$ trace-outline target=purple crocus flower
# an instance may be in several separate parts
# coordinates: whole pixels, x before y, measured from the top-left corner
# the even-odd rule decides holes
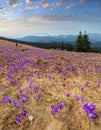
[[[51,108],[54,109],[55,107],[54,103],[53,105],[52,103]]]
[[[63,102],[58,103],[60,104],[54,105],[52,103],[51,107],[52,109],[51,114],[54,115],[58,112],[58,110],[63,108],[64,104]]]
[[[24,111],[26,110],[22,111],[22,114],[21,112],[22,116],[26,116],[26,111]]]
[[[18,101],[16,99],[13,103],[15,107],[18,107]]]
[[[22,101],[25,102],[26,102],[27,98],[27,94],[22,94]]]
[[[65,83],[62,84],[64,88],[65,86],[66,88],[66,84]]]
[[[39,88],[39,86],[34,86],[34,92],[36,93]]]
[[[3,98],[2,101],[4,103],[11,102],[11,97],[9,96],[7,96]]]
[[[82,88],[82,91],[84,91],[84,88]]]
[[[64,104],[62,101],[61,103],[57,104],[57,107],[61,109],[63,108]]]
[[[96,108],[96,106],[92,104],[90,105],[89,106],[91,110],[95,110]]]
[[[2,68],[0,68],[0,71],[2,71]]]
[[[30,81],[29,86],[32,87],[32,84],[33,82],[31,78]]]
[[[68,93],[67,92],[66,97],[70,97],[70,93]]]
[[[96,118],[98,116],[93,112],[96,108],[96,106],[92,104],[89,105],[88,102],[85,102],[82,108],[87,114],[89,118]]]
[[[21,103],[20,108],[24,108],[24,104],[22,104]]]
[[[11,102],[11,96],[7,96],[7,101],[10,102]]]
[[[20,85],[19,86],[18,84],[17,89],[20,89]]]
[[[39,92],[36,97],[36,101],[40,101],[39,100],[41,96],[41,94]]]
[[[58,107],[54,107],[56,108],[52,109],[51,113],[53,114],[51,115],[55,115],[58,111]]]
[[[18,95],[16,95],[16,98],[19,99],[21,97]]]
[[[64,72],[63,75],[66,76],[67,74],[67,72]]]
[[[89,84],[89,82],[86,82],[86,88]]]
[[[32,88],[31,89],[30,87],[29,92],[32,93]]]
[[[22,94],[22,90],[20,88],[19,90],[20,94]]]
[[[15,81],[12,80],[11,83],[14,87],[15,83],[16,85]]]
[[[84,101],[84,98],[82,97],[79,98],[81,99],[79,100]]]
[[[93,119],[97,117],[98,116],[94,113],[88,113],[88,117],[90,118],[94,118]]]
[[[7,103],[7,99],[4,97],[2,100],[3,103]]]
[[[8,74],[8,80],[11,80],[12,78],[10,71]]]

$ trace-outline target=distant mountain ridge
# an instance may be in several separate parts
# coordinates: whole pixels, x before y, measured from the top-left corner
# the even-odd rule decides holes
[[[26,36],[21,38],[17,38],[17,40],[20,40],[29,42],[33,42],[48,43],[52,43],[54,42],[57,43],[55,42],[60,43],[63,41],[65,43],[67,43],[74,44],[76,40],[77,36],[78,35],[61,35],[57,36]],[[89,33],[88,35],[90,40],[92,44],[92,46],[98,46],[96,47],[100,46],[101,48],[101,34],[93,33]]]
[[[59,42],[64,41],[65,42],[70,41],[74,42],[76,40],[76,36],[68,35],[70,36],[65,35],[62,35],[58,36],[26,36],[22,38],[18,38],[18,40],[20,40],[32,42],[39,42],[46,43],[55,42]]]

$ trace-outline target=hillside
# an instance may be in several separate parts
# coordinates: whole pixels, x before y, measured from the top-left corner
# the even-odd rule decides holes
[[[20,45],[20,44],[16,47],[14,43],[0,40],[0,101],[1,99],[0,106],[0,130],[61,130],[100,130],[101,126],[101,105],[100,101],[101,97],[101,54],[89,53],[81,53],[71,52],[52,50],[46,50],[24,45]]]

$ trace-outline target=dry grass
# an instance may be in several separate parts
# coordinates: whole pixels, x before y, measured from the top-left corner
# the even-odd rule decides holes
[[[70,52],[63,52],[59,51],[49,50],[40,49],[23,45],[21,45],[16,49],[14,43],[4,41],[0,41],[0,48],[12,47],[6,51],[0,49],[0,67],[4,68],[0,73],[0,86],[3,86],[0,90],[0,130],[100,130],[101,128],[101,82],[99,87],[97,88],[98,80],[101,80],[101,54],[93,54],[87,53],[89,54]],[[16,94],[20,94],[16,86],[20,85],[23,92],[28,94],[28,98],[25,104],[25,108],[27,112],[27,116],[23,120],[21,124],[18,124],[15,119],[21,113],[21,109],[14,107],[12,102],[16,99]],[[83,102],[74,100],[76,96],[84,97],[84,101],[86,101],[89,103],[95,104],[97,108],[94,112],[98,115],[96,119],[92,119],[88,118],[84,110],[82,110]],[[10,63],[14,63],[18,68],[20,65],[19,61],[23,61],[24,59],[33,60],[32,63],[29,62],[23,66],[23,73],[20,69],[16,75],[14,71],[11,72],[13,79],[16,82],[13,86],[7,78],[9,70]],[[29,93],[25,87],[29,85],[29,81],[25,80],[27,76],[33,80],[33,86],[39,85],[40,87],[37,93]],[[64,106],[54,117],[51,113],[51,109],[50,105],[59,103],[60,102],[64,102]],[[1,102],[3,97],[9,95],[13,98],[11,103],[5,103],[5,104]],[[58,74],[58,68],[64,68],[63,72],[67,72],[66,76],[63,75],[63,73]],[[42,95],[39,101],[34,100],[38,92]],[[28,119],[29,115],[33,115],[33,119],[31,123]],[[70,97],[66,97],[66,93],[70,93]],[[12,54],[10,58],[5,57],[10,54]],[[71,67],[75,67],[77,69],[73,71]],[[86,86],[86,82],[90,82],[87,88]],[[21,56],[22,58],[18,60],[17,56]],[[64,88],[63,85],[62,87],[63,83],[67,84]],[[93,72],[88,72],[89,70],[93,70]],[[85,89],[82,92],[82,86]],[[37,71],[36,73],[32,73],[33,71]],[[20,81],[16,80],[20,77]],[[21,99],[19,99],[19,103],[21,103]],[[67,67],[70,70],[66,70]],[[21,50],[28,49],[24,51]],[[100,67],[95,67],[95,65]],[[16,50],[17,52],[13,52]]]

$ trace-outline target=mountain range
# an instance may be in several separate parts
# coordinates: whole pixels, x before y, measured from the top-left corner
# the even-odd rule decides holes
[[[78,35],[60,35],[56,36],[26,36],[21,38],[17,38],[17,40],[25,41],[30,42],[45,43],[61,43],[63,41],[66,45],[66,43],[69,44],[67,43],[74,44],[75,43],[77,36]],[[89,37],[90,42],[91,40],[92,46],[100,47],[99,46],[101,47],[101,34],[93,33],[89,33],[88,35]]]

